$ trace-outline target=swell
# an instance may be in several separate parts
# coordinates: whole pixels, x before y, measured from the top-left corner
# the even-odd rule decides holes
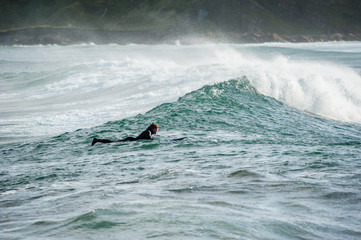
[[[354,133],[361,130],[357,125],[334,122],[290,107],[275,99],[261,94],[252,86],[247,78],[243,77],[211,85],[207,85],[180,98],[175,102],[161,104],[146,113],[133,117],[107,123],[93,129],[102,129],[99,133],[110,133],[117,128],[135,132],[146,127],[150,122],[156,122],[160,125],[162,133],[174,138],[188,136],[195,138],[199,136],[214,135],[214,139],[220,143],[234,140],[249,144],[257,143],[278,144],[295,144],[299,145],[313,143],[328,146],[341,144],[358,146],[361,142],[359,137]],[[249,139],[249,135],[260,137]],[[219,136],[218,132],[222,132],[224,136]]]
[[[352,171],[359,161],[359,146],[361,131],[360,126],[331,121],[294,109],[275,99],[259,93],[250,83],[247,77],[243,77],[205,86],[182,96],[177,101],[161,104],[145,113],[102,124],[92,128],[72,131],[45,140],[22,145],[13,145],[1,150],[0,154],[5,157],[2,170],[4,199],[2,203],[9,217],[10,230],[7,236],[55,237],[59,238],[86,237],[120,233],[133,237],[137,235],[144,236],[184,236],[184,229],[192,229],[196,238],[201,233],[222,238],[244,231],[250,238],[260,236],[265,238],[271,234],[277,238],[296,236],[302,238],[335,234],[348,230],[343,236],[355,234],[356,225],[349,221],[350,227],[339,227],[330,233],[329,229],[339,224],[334,213],[335,203],[342,199],[341,204],[337,206],[343,215],[350,214],[357,221],[358,217],[341,205],[352,204],[348,209],[356,209],[360,199],[357,190],[360,175],[344,176],[343,172]],[[120,138],[129,135],[136,135],[153,121],[160,125],[159,135],[152,142],[146,141],[90,146],[92,137]],[[182,142],[170,142],[169,138],[188,136]],[[342,183],[351,190],[333,189],[338,183]],[[27,219],[21,227],[10,226],[21,219]],[[329,147],[347,141],[353,144]],[[19,217],[11,214],[13,205]]]
[[[260,93],[297,109],[338,121],[357,123],[361,123],[360,75],[350,66],[359,65],[359,59],[347,51],[348,47],[357,52],[358,47],[335,45],[336,49],[341,49],[342,55],[340,60],[340,53],[331,54],[322,50],[332,47],[320,45],[309,51],[307,46],[301,44],[272,46],[264,45],[242,45],[206,44],[204,45],[180,46],[157,45],[153,46],[134,45],[130,46],[107,45],[103,46],[73,46],[63,47],[59,46],[2,48],[4,59],[0,60],[2,68],[0,85],[3,91],[0,95],[1,107],[0,132],[2,136],[1,142],[21,141],[25,138],[34,137],[40,138],[53,136],[80,128],[90,127],[143,113],[163,103],[175,101],[178,97],[207,85],[245,76],[252,87]],[[218,107],[218,119],[222,118],[222,112],[227,109]],[[251,112],[255,109],[244,104],[240,106]],[[236,123],[229,122],[224,117],[220,122],[231,125]],[[228,98],[224,101],[234,102],[234,99]]]
[[[290,107],[275,99],[259,93],[251,84],[248,78],[244,77],[211,85],[207,85],[197,90],[191,92],[181,97],[175,102],[161,104],[145,113],[122,119],[108,122],[88,129],[84,128],[68,132],[53,138],[43,145],[46,146],[53,143],[61,146],[78,141],[86,144],[94,137],[119,139],[124,137],[137,135],[151,123],[156,122],[160,125],[161,139],[183,137],[188,136],[189,139],[199,139],[199,141],[207,141],[211,138],[219,143],[226,143],[230,141],[238,141],[244,144],[294,144],[299,145],[320,144],[324,146],[337,146],[342,147],[357,146],[361,144],[360,136],[361,130],[358,125],[349,124],[327,120]]]

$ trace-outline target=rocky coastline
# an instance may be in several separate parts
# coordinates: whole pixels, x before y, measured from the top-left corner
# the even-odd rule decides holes
[[[27,45],[49,45],[53,44],[60,45],[67,45],[88,43],[101,44],[155,44],[162,43],[171,44],[178,40],[183,44],[190,44],[202,42],[242,43],[288,42],[316,42],[339,41],[361,41],[361,33],[343,33],[317,34],[312,35],[308,34],[297,34],[291,35],[272,33],[241,33],[231,32],[223,33],[219,32],[197,33],[186,32],[188,33],[165,31],[123,31],[97,30],[66,28],[38,27],[36,28],[30,28],[4,31],[0,32],[0,46]]]

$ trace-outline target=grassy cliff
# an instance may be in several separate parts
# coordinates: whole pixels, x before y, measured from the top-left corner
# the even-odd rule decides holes
[[[129,32],[143,31],[155,33],[176,34],[196,33],[201,34],[213,33],[238,34],[286,34],[290,35],[309,34],[336,34],[361,33],[361,1],[348,0],[225,0],[117,0],[2,0],[0,4],[0,31],[43,27],[52,28],[92,30],[103,31],[103,30]]]
[[[162,30],[185,31],[191,30],[204,31],[263,32],[282,33],[314,33],[349,32],[361,32],[361,1],[349,0],[246,0],[155,0],[68,0],[2,0],[0,4],[0,30],[41,26],[118,30]]]

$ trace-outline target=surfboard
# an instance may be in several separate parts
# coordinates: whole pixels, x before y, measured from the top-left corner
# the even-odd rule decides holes
[[[169,141],[179,141],[184,139],[188,137],[183,137],[181,138],[172,139]]]

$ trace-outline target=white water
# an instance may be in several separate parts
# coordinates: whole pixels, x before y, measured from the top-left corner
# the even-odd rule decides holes
[[[228,49],[227,51],[219,53],[224,62],[229,61],[229,65],[233,68],[238,66],[256,89],[263,94],[274,98],[285,103],[290,106],[315,114],[339,121],[355,123],[361,123],[361,75],[355,70],[346,66],[326,61],[304,60],[290,60],[287,56],[281,55],[277,55],[267,59],[259,58],[259,56],[243,55],[232,49]]]
[[[248,78],[253,86],[261,93],[275,98],[293,107],[339,121],[361,123],[361,75],[353,66],[361,67],[361,56],[353,59],[352,63],[336,57],[341,53],[356,53],[361,49],[361,43],[320,43],[316,44],[276,44],[256,45],[222,45],[214,44],[185,46],[157,45],[153,46],[139,45],[120,46],[116,45],[97,46],[91,45],[67,46],[0,47],[0,134],[4,142],[21,141],[29,137],[45,137],[92,126],[142,113],[164,102],[174,101],[186,93],[206,85],[244,76]],[[320,60],[320,52],[327,52],[330,58]],[[303,50],[309,50],[301,58],[293,57]],[[288,49],[286,53],[281,49]]]

